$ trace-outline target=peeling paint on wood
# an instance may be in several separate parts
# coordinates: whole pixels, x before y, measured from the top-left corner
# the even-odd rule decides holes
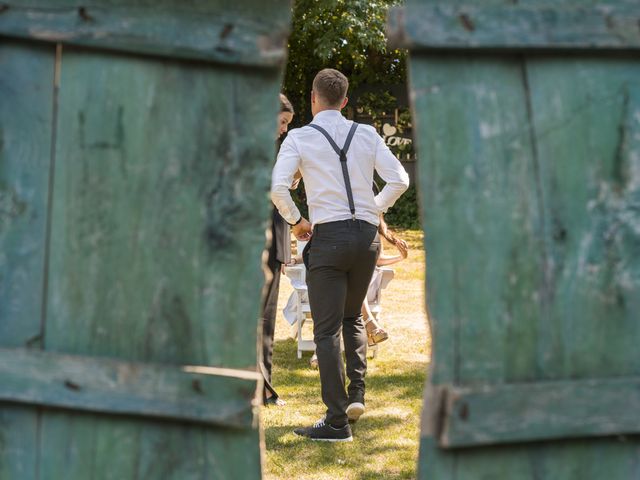
[[[607,28],[625,28],[625,21],[636,18],[637,1],[579,2],[523,1],[445,2],[408,0],[407,11],[465,12],[464,18],[451,14],[447,23],[421,25],[409,33],[424,32],[411,53],[411,87],[417,147],[421,164],[418,171],[429,264],[427,294],[434,349],[425,405],[418,477],[466,480],[478,478],[620,480],[639,477],[639,443],[623,414],[614,417],[632,398],[620,391],[633,388],[640,371],[637,347],[640,342],[640,207],[638,194],[640,163],[640,65],[633,53],[608,54],[607,49],[637,49],[635,36],[620,36],[620,42],[588,44],[575,35],[577,54],[555,35],[592,32],[590,22],[549,35],[545,53],[535,52],[541,37],[522,29],[522,38],[516,38],[508,25],[503,33],[499,23],[483,16],[492,12],[557,11],[539,24],[541,31],[573,10],[631,12],[624,21],[609,21]],[[505,391],[505,400],[494,397],[478,410],[479,403],[461,403],[442,394],[450,387],[455,392]],[[554,405],[551,392],[536,396],[536,388],[556,382],[567,395]],[[443,32],[460,32],[447,53],[429,43],[445,39]],[[452,401],[448,440],[440,435],[444,425],[442,402]],[[577,388],[575,400],[568,397],[568,385],[586,385],[601,381],[602,388]],[[499,446],[482,447],[497,440],[506,425],[511,429]],[[600,419],[589,417],[605,410],[614,400],[618,403]],[[441,440],[450,444],[475,448],[442,448]],[[538,427],[526,429],[533,417]]]
[[[0,344],[5,347],[38,346],[40,341],[43,287],[45,239],[52,129],[52,83],[54,67],[54,48],[49,46],[40,47],[1,42],[0,47],[0,181],[0,302]],[[32,409],[14,405],[1,404],[0,409],[0,478],[36,480],[37,450],[34,446],[38,427],[37,416]]]
[[[115,5],[110,2],[83,6],[52,4],[48,2],[34,3],[14,0],[4,4],[4,10],[0,14],[0,35],[127,52],[260,67],[281,66],[286,56],[285,41],[289,31],[288,16],[280,9],[274,9],[282,15],[275,15],[270,11],[259,17],[237,15],[236,8],[220,3],[207,3],[207,7],[194,12],[173,6],[165,9],[133,3],[129,5]]]
[[[260,377],[257,373],[208,367],[173,367],[168,365],[133,363],[103,358],[62,355],[21,349],[0,349],[0,401],[99,413],[157,418],[178,422],[189,422],[239,428],[250,428],[253,423],[253,400]]]
[[[444,395],[446,400],[442,413],[443,417],[439,442],[442,447],[453,448],[548,440],[584,438],[597,436],[632,435],[640,433],[640,418],[637,413],[640,409],[640,377],[620,377],[622,378],[502,384],[473,387],[449,387]]]
[[[264,276],[261,266],[268,217],[268,193],[284,43],[291,6],[286,1],[263,4],[230,1],[200,2],[102,0],[89,4],[72,0],[33,2],[13,0],[0,13],[0,215],[0,347],[41,349],[51,355],[96,357],[86,362],[85,376],[66,375],[75,369],[55,360],[39,369],[54,368],[55,389],[43,386],[47,379],[40,376],[40,389],[28,390],[36,378],[13,375],[13,400],[52,407],[20,406],[7,402],[11,394],[7,381],[0,385],[0,478],[128,479],[260,478],[261,471],[260,431],[249,400],[256,387],[255,379],[234,379],[238,369],[255,369],[259,299]],[[186,365],[193,366],[167,383],[147,382],[149,392],[180,386],[198,404],[209,396],[212,367],[221,392],[228,392],[222,411],[211,401],[201,410],[236,428],[193,423],[193,411],[178,413],[178,421],[159,421],[144,414],[142,384],[122,382],[116,389],[121,406],[110,394],[100,395],[104,373],[113,362],[142,363],[168,375]],[[180,404],[156,398],[164,414]],[[235,381],[243,385],[234,395]]]
[[[640,11],[637,2],[591,5],[569,3],[542,5],[538,2],[502,5],[482,5],[455,2],[417,5],[414,1],[405,8],[395,8],[390,12],[388,31],[391,44],[397,47],[409,48],[413,51],[447,49],[528,50],[567,49],[576,50],[640,50]]]

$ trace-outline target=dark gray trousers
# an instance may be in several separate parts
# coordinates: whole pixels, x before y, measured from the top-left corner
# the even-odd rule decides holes
[[[272,371],[272,362],[275,324],[276,320],[278,295],[281,275],[281,263],[269,255],[267,266],[272,276],[270,280],[265,283],[265,290],[263,303],[261,323],[262,327],[261,337],[262,343],[262,360],[259,365],[264,378],[264,385],[265,391],[263,396],[266,400],[266,390],[269,390],[273,396],[278,397],[278,395],[271,383]]]
[[[266,392],[270,391],[273,396],[279,397],[271,383],[273,347],[278,298],[281,275],[281,267],[285,258],[286,242],[290,242],[290,234],[287,224],[274,207],[272,212],[271,243],[268,250],[267,267],[271,274],[271,278],[265,282],[261,321],[262,329],[261,335],[262,349],[262,361],[258,364],[264,377],[264,389],[263,400],[266,399]]]
[[[314,338],[320,375],[322,399],[327,407],[327,424],[340,425],[347,423],[346,408],[350,402],[364,402],[365,386],[367,336],[361,314],[361,306],[366,295],[380,249],[380,244],[376,226],[361,220],[347,220],[316,225],[308,252],[307,267],[307,283],[310,306],[314,324]],[[341,331],[344,342],[346,362],[346,373],[350,381],[347,392],[345,388],[345,372],[341,356],[340,339]]]

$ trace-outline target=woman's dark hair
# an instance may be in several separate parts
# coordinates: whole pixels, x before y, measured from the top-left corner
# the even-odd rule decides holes
[[[288,98],[283,94],[281,92],[279,96],[280,102],[280,112],[287,112],[293,114],[295,113],[292,105]]]

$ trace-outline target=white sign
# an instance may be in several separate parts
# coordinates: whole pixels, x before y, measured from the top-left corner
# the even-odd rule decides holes
[[[411,138],[405,137],[400,136],[397,128],[388,123],[385,123],[382,128],[383,138],[386,144],[390,147],[397,147],[407,145],[411,145],[413,141]]]

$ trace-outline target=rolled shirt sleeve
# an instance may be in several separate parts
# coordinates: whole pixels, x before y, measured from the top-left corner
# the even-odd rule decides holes
[[[300,156],[294,140],[290,134],[282,144],[277,157],[277,160],[272,172],[271,195],[271,199],[281,215],[289,224],[294,224],[300,219],[301,215],[291,196],[290,189],[292,186],[295,173],[299,170],[300,162]]]
[[[385,213],[409,187],[409,177],[406,171],[400,162],[390,150],[382,138],[378,134],[374,166],[378,174],[386,183],[386,184],[377,196],[375,196],[374,200],[380,212]]]

